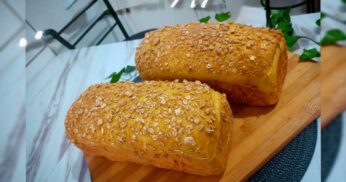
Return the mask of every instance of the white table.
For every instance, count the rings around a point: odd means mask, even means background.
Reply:
[[[111,72],[118,71],[126,65],[134,65],[134,57],[135,49],[141,41],[137,41],[123,42],[69,51],[61,54],[52,60],[38,73],[32,72],[36,68],[29,66],[27,69],[27,78],[31,78],[27,80],[26,111],[27,126],[26,124],[27,137],[26,141],[27,147],[27,179],[38,181],[90,181],[89,173],[83,161],[83,153],[73,145],[65,138],[64,125],[65,115],[69,107],[82,91],[94,83],[107,82],[105,79]],[[305,181],[319,181],[320,171],[318,167],[320,159],[319,144],[317,148],[310,166],[304,178]],[[305,15],[293,20],[305,26],[310,26],[310,22],[314,22],[318,15],[314,14],[310,15]],[[308,30],[312,27],[306,27]]]

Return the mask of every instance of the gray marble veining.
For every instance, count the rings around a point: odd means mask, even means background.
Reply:
[[[0,125],[0,181],[25,181],[25,103],[25,62],[25,54],[24,49],[19,48],[18,45],[12,42],[6,48],[4,52],[0,51]]]
[[[131,41],[80,49],[66,52],[52,59],[40,73],[31,80],[27,86],[26,118],[28,123],[27,128],[27,181],[42,181],[52,179],[60,181],[75,181],[83,179],[90,180],[89,176],[82,153],[66,139],[65,134],[64,121],[67,110],[72,103],[80,94],[86,88],[95,83],[106,82],[105,78],[111,73],[119,70],[127,64],[134,62],[134,51],[140,41]],[[28,69],[36,69],[29,66]],[[26,72],[31,74],[30,70]]]

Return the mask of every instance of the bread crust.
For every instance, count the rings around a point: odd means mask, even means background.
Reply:
[[[176,79],[199,80],[210,85],[216,89],[226,93],[232,100],[233,102],[258,106],[277,104],[286,72],[287,62],[287,51],[284,38],[282,33],[273,29],[263,28],[257,28],[228,22],[226,23],[192,23],[184,25],[179,25],[162,28],[147,34],[137,49],[136,56],[136,66],[142,79],[147,80],[172,80]]]
[[[67,135],[70,140],[87,154],[103,156],[114,161],[126,161],[146,165],[152,165],[157,167],[176,170],[199,175],[215,175],[223,173],[226,167],[227,156],[231,133],[232,113],[225,95],[213,90],[208,86],[199,82],[190,82],[184,81],[184,83],[160,81],[148,81],[141,83],[134,83],[124,82],[112,84],[100,84],[92,86],[85,91],[71,106],[66,117],[65,123]]]

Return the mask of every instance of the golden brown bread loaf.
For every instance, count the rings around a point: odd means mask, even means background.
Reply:
[[[225,95],[213,90],[208,86],[199,82],[181,82],[147,81],[142,83],[133,83],[123,82],[112,84],[102,84],[91,86],[73,103],[67,114],[65,124],[68,138],[81,149],[88,154],[99,155],[115,161],[126,161],[163,168],[172,169],[200,175],[214,175],[223,173],[226,166],[231,129],[232,114]]]
[[[283,82],[286,74],[287,56],[286,44],[282,33],[275,30],[264,28],[256,28],[229,22],[227,23],[195,23],[165,27],[146,34],[136,53],[136,66],[142,79],[147,80],[170,80],[179,79],[198,80],[207,83],[215,89],[225,92],[231,101],[234,102],[259,106],[275,104],[278,101]]]

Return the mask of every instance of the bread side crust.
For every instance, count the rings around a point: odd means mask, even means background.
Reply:
[[[217,147],[214,154],[209,154],[209,158],[204,159],[198,158],[192,158],[180,153],[158,152],[147,151],[143,150],[137,145],[132,148],[127,145],[112,145],[108,142],[103,143],[95,142],[91,139],[80,137],[76,135],[83,131],[80,128],[85,126],[77,116],[81,106],[80,104],[82,99],[93,97],[101,90],[91,90],[93,91],[88,90],[73,104],[68,112],[65,123],[68,138],[86,153],[92,155],[104,156],[110,160],[117,161],[123,161],[132,162],[145,165],[152,165],[157,167],[176,170],[199,175],[216,175],[224,172],[226,165],[228,150],[228,143],[230,140],[232,117],[232,112],[225,96],[217,92],[213,91],[212,92],[214,104],[219,105],[220,123],[219,122],[221,130],[218,139]],[[95,133],[96,137],[102,137],[99,133]],[[77,132],[73,130],[78,130]]]
[[[229,100],[235,103],[242,104],[246,103],[250,103],[255,106],[261,106],[272,105],[278,102],[285,77],[287,70],[287,60],[288,60],[286,52],[281,50],[286,50],[286,45],[284,40],[282,40],[279,45],[280,52],[280,56],[276,66],[276,73],[274,81],[269,80],[270,84],[275,84],[276,89],[271,92],[264,92],[256,86],[252,85],[247,85],[231,84],[223,82],[217,81],[211,82],[207,82],[211,87],[221,92],[227,93]]]
[[[282,86],[282,81],[286,73],[282,67],[287,67],[287,50],[285,45],[281,46],[285,41],[281,32],[274,30],[263,28],[257,28],[231,23],[222,23],[224,24],[212,23],[204,24],[192,23],[192,24],[172,26],[157,30],[148,34],[141,44],[136,53],[136,66],[139,71],[141,78],[145,80],[170,80],[179,79],[198,80],[210,84],[216,89],[225,93],[231,98],[233,102],[258,106],[275,104],[278,100],[278,96]],[[268,77],[268,73],[274,65],[274,53],[279,49],[281,55],[277,65],[278,72],[275,76],[275,82],[264,82]],[[252,89],[248,93],[243,90]],[[230,93],[234,90],[235,93]]]

